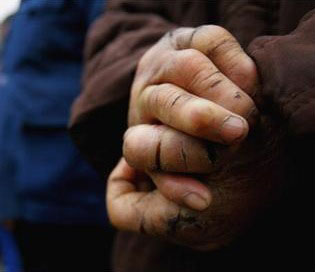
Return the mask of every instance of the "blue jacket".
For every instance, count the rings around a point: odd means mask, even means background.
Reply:
[[[3,60],[3,73],[0,79],[0,152],[5,155],[0,157],[0,199],[3,198],[3,183],[9,183],[15,189],[20,201],[20,218],[34,222],[65,224],[105,224],[104,183],[86,163],[81,157],[69,137],[66,129],[71,105],[75,97],[79,94],[82,69],[83,51],[84,42],[88,27],[103,10],[104,6],[104,0],[60,0],[56,1],[46,0],[24,0],[13,22],[4,51]],[[0,204],[0,216],[3,208]]]
[[[22,272],[24,271],[21,260],[21,257],[19,253],[18,247],[12,232],[7,230],[3,227],[0,224],[0,254],[2,258],[4,265],[5,271],[8,272]]]

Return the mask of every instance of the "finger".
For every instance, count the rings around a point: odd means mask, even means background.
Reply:
[[[248,132],[248,126],[247,121],[243,118],[212,102],[205,99],[199,98],[172,84],[160,84],[162,85],[151,86],[147,87],[142,93],[138,101],[138,108],[141,118],[140,123],[152,123],[159,121],[167,125],[190,135],[206,139],[214,142],[226,144],[234,144],[240,141],[246,137]]]
[[[123,159],[114,170],[108,181],[107,198],[108,215],[113,225],[122,230],[131,231],[149,234],[157,236],[164,236],[172,241],[177,242],[197,248],[202,249],[204,248],[211,249],[218,247],[216,242],[211,243],[207,240],[202,239],[207,231],[207,223],[204,217],[207,211],[202,212],[198,212],[181,207],[170,201],[160,194],[158,190],[147,193],[143,192],[136,192],[134,184],[138,182],[136,175],[134,170],[128,166]]]
[[[202,142],[165,126],[147,125],[139,125],[128,130],[125,135],[124,140],[124,155],[129,165],[138,169],[149,170],[154,170],[159,169],[167,172],[171,171],[186,172],[202,172],[207,173],[212,170],[212,165],[207,154],[207,148],[204,141]],[[167,174],[156,171],[149,171],[148,173],[154,182],[161,194],[168,199],[182,206],[201,211],[205,209],[209,206],[211,200],[211,196],[207,187],[194,178],[177,174]]]
[[[166,172],[175,172],[196,173],[205,174],[210,172],[215,162],[215,152],[208,147],[209,143],[190,136],[163,125],[139,125],[128,129],[124,138],[123,151],[124,157],[129,165],[139,170],[148,170],[152,171],[159,170]]]
[[[196,28],[182,28],[177,30],[170,37],[174,46],[179,50],[192,48],[201,52],[210,59],[218,68],[224,74],[243,90],[248,94],[253,95],[256,89],[255,88],[257,84],[257,70],[254,61],[246,54],[237,40],[232,34],[222,27],[215,25],[206,25]]]
[[[144,232],[152,234],[163,234],[167,233],[169,220],[177,218],[179,211],[179,206],[163,197],[158,191],[146,192],[137,192],[135,183],[137,183],[135,170],[129,166],[123,158],[113,171],[108,180],[107,191],[107,205],[109,217],[113,225],[120,229],[125,230],[139,232]]]
[[[247,119],[253,119],[252,116],[257,110],[252,98],[247,94],[227,76],[208,58],[200,52],[194,49],[187,49],[173,53],[169,60],[164,62],[160,68],[163,71],[160,71],[161,77],[154,83],[166,82],[174,84],[199,97],[201,97],[211,101]]]
[[[192,177],[176,174],[163,173],[155,171],[153,172],[148,172],[148,173],[154,182],[157,187],[159,191],[163,196],[171,201],[176,203],[181,206],[186,206],[187,208],[199,211],[202,211],[209,207],[212,198],[209,190],[206,186],[196,179]]]

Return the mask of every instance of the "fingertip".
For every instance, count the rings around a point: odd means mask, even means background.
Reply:
[[[199,211],[202,211],[206,209],[210,206],[211,200],[211,195],[209,194],[208,193],[206,197],[204,197],[205,195],[204,193],[203,196],[199,194],[194,192],[189,192],[191,193],[187,193],[183,198],[183,201],[186,205],[188,208]]]
[[[209,205],[205,199],[204,199],[199,195],[195,193],[188,193],[184,198],[184,202],[189,208],[201,211],[206,209]]]
[[[123,154],[126,160],[130,166],[135,168],[139,170],[150,169],[156,169],[156,154],[160,144],[160,138],[163,131],[159,126],[139,125],[128,130],[124,139],[123,146]]]
[[[111,174],[109,175],[108,180],[110,182],[114,180],[132,180],[135,175],[135,169],[130,166],[125,159],[125,158],[122,157],[119,161],[115,168],[113,170]]]
[[[220,135],[224,143],[229,144],[231,144],[239,142],[243,140],[247,135],[249,130],[247,121],[243,118],[238,116],[232,115],[230,115],[224,119],[220,132]]]
[[[152,177],[156,185],[163,196],[179,205],[183,205],[192,210],[202,211],[209,207],[211,203],[212,199],[211,193],[207,187],[198,180],[192,177],[180,175],[155,173]]]

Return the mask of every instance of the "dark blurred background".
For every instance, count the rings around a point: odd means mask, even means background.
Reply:
[[[102,0],[39,0],[31,0],[0,2],[0,18],[1,22],[0,35],[0,158],[0,251],[1,261],[0,270],[13,271],[110,271],[110,251],[113,233],[106,216],[104,197],[105,187],[104,182],[84,160],[68,136],[67,125],[72,103],[80,91],[83,66],[83,51],[85,38],[89,27],[104,9],[106,3]]]

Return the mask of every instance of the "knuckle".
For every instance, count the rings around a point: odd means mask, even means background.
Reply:
[[[217,25],[210,25],[208,26],[212,29],[214,29],[220,34],[228,33],[228,32],[224,27]]]
[[[160,116],[167,116],[171,117],[171,110],[176,106],[181,106],[190,100],[192,96],[186,95],[181,89],[177,89],[172,85],[167,83],[165,84],[158,85],[148,91],[150,92],[145,96],[147,97],[143,103],[146,103],[145,107],[150,111],[155,113]],[[171,120],[165,120],[167,122]]]
[[[200,94],[210,89],[214,89],[217,85],[222,83],[225,79],[224,75],[217,69],[215,65],[208,62],[210,61],[198,51],[194,49],[186,49],[178,52],[176,62],[178,66],[187,75],[184,81],[184,85],[183,87],[191,91],[192,90]]]
[[[200,33],[201,32],[204,32],[205,36],[213,42],[223,41],[227,40],[225,41],[235,42],[236,40],[230,32],[223,27],[222,26],[214,25],[205,25],[199,28]],[[216,43],[212,43],[210,44],[214,44]]]
[[[225,28],[218,25],[204,25],[200,30],[210,34],[210,35],[214,35],[214,37],[219,36],[226,36],[231,34],[225,29]]]
[[[182,28],[178,28],[167,33],[166,37],[169,38],[170,42],[170,43],[174,49],[179,50],[189,48],[190,44],[190,41],[191,33],[193,33],[194,29],[189,27],[180,27]]]
[[[240,81],[240,85],[245,92],[249,94],[254,94],[259,83],[259,79],[257,69],[255,63],[250,59],[248,59],[248,61],[243,63],[241,67],[242,74],[241,75]]]
[[[231,50],[239,50],[239,45],[235,38],[233,36],[229,35],[221,35],[223,36],[218,36],[218,37],[215,42],[214,42],[212,47],[210,47],[206,53],[208,56],[212,57],[217,55],[219,51],[223,51],[227,52]]]
[[[149,109],[157,103],[159,102],[159,97],[160,93],[159,89],[159,85],[152,85],[147,87],[141,92],[141,93],[138,98],[138,108],[140,108],[142,112],[149,113],[150,113],[150,110]]]
[[[200,56],[201,53],[198,50],[190,48],[188,49],[182,50],[177,52],[176,57],[177,63],[180,67],[183,66],[191,65],[195,64],[196,60],[198,60]]]
[[[230,36],[232,35],[224,28],[218,25],[203,25],[199,27],[195,29],[195,30],[197,34],[201,34],[201,36],[206,37],[207,37],[208,42],[210,40],[216,41],[218,38]]]
[[[212,109],[208,107],[203,106],[199,108],[197,104],[196,106],[191,108],[189,114],[190,124],[190,128],[191,132],[195,135],[203,135],[207,134],[206,131],[209,130],[209,124],[211,124],[214,118],[210,117],[214,114],[210,114]]]
[[[216,67],[209,62],[209,60],[198,51],[194,49],[188,49],[180,52],[177,57],[177,64],[186,76],[184,82],[183,80],[184,85],[183,87],[189,90],[193,89],[194,91],[198,91],[198,89],[201,93],[204,89],[209,89],[213,84],[217,84],[217,83],[225,78],[223,76]]]
[[[168,37],[172,39],[173,38],[178,36],[180,34],[178,33],[184,32],[182,31],[188,29],[184,27],[180,27],[175,29],[174,29],[167,32],[164,36],[164,37]]]
[[[160,126],[149,127],[145,125],[141,125],[134,129],[134,133],[129,132],[124,140],[123,147],[123,154],[125,159],[130,166],[139,169],[153,170],[160,169],[160,153],[161,139],[164,132],[164,127]]]
[[[254,62],[249,58],[247,59],[243,59],[242,61],[238,61],[235,65],[231,66],[229,70],[229,76],[231,80],[232,81],[248,94],[253,95],[255,94],[257,88],[259,83],[259,79],[256,66]]]
[[[166,110],[170,110],[176,106],[183,106],[189,101],[193,98],[192,97],[179,91],[177,92],[175,92],[170,95],[169,96],[169,100],[166,107]]]
[[[258,77],[257,72],[256,66],[253,60],[248,57],[247,59],[239,63],[240,65],[239,70],[244,74],[252,81],[252,80],[257,78]]]
[[[172,59],[172,55],[173,51],[163,45],[161,41],[156,44],[156,45],[152,47],[147,51],[144,54],[140,59],[137,65],[136,77],[142,76],[148,83],[151,83],[158,80],[165,67],[165,64],[168,63],[169,59]]]
[[[205,69],[201,69],[200,71],[195,74],[193,79],[191,83],[193,85],[197,85],[199,90],[202,91],[208,91],[209,89],[213,89],[223,82],[224,78],[224,77],[220,71],[216,69],[213,69],[213,71],[210,71]]]
[[[158,113],[159,109],[162,109],[166,107],[168,102],[168,97],[172,91],[172,86],[169,84],[160,84],[162,85],[157,85],[151,89],[147,97],[147,102],[148,110],[152,110]]]

